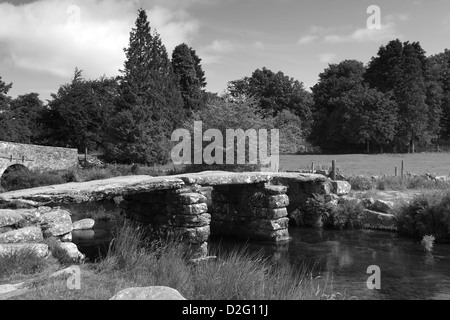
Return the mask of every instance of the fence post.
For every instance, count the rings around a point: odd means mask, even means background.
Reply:
[[[311,167],[311,171],[313,174],[315,170],[314,166],[314,162],[312,162]]]
[[[84,158],[85,164],[86,165],[87,164],[87,160],[88,150],[86,146],[85,151],[85,158],[84,156],[85,160]]]
[[[401,179],[403,179],[404,175],[404,160],[402,160],[401,163]]]
[[[395,177],[399,176],[398,175],[398,169],[399,168],[395,167]]]
[[[336,161],[334,160],[332,160],[332,171],[331,176],[332,180],[336,180]]]

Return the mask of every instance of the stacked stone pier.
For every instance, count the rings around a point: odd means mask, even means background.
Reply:
[[[67,204],[110,200],[121,196],[122,213],[126,218],[151,226],[155,232],[183,239],[190,246],[192,258],[201,258],[207,255],[209,237],[213,235],[277,243],[284,243],[290,240],[288,228],[290,213],[300,207],[314,194],[331,194],[333,186],[329,179],[321,175],[301,173],[277,173],[259,172],[237,173],[211,171],[202,173],[160,177],[142,176],[129,176],[79,183],[72,183],[17,191],[0,194],[0,203],[18,202],[29,207],[53,207]]]

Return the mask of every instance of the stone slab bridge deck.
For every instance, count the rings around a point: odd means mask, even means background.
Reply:
[[[207,244],[210,234],[256,240],[269,241],[277,243],[290,240],[288,229],[289,213],[305,204],[306,200],[314,194],[331,194],[337,187],[336,183],[321,175],[300,173],[273,173],[263,172],[235,173],[216,171],[160,177],[142,176],[129,176],[79,183],[72,183],[21,190],[0,194],[0,203],[19,201],[33,207],[46,206],[56,206],[64,204],[109,200],[122,195],[122,213],[127,218],[162,229],[166,234],[183,238],[190,244],[193,258],[201,258],[207,254]]]

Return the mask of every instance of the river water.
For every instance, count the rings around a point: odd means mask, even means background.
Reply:
[[[314,267],[314,275],[335,292],[344,293],[348,298],[353,296],[362,299],[450,299],[450,244],[435,244],[432,254],[424,252],[417,241],[397,236],[393,233],[367,230],[343,231],[291,228],[289,232],[293,240],[287,244],[281,246],[277,246],[261,243],[245,243],[245,241],[228,240],[212,238],[209,245],[213,250],[224,249],[244,245],[251,251],[261,251],[268,257],[295,265],[306,264]],[[111,237],[112,224],[107,222],[98,222],[92,231],[73,232],[73,240],[84,254],[92,261],[106,253]],[[368,289],[367,280],[371,274],[367,273],[368,266],[377,265],[380,269],[381,289]]]

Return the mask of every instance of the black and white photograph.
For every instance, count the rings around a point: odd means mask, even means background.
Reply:
[[[154,300],[151,309],[172,318],[281,318],[282,312],[296,313],[314,300],[450,300],[450,0],[338,0],[0,0],[0,300],[16,301],[55,300]]]

